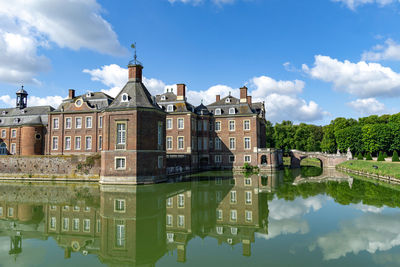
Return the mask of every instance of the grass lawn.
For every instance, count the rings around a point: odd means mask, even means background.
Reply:
[[[342,163],[337,166],[341,167],[348,168],[348,169],[362,171],[370,173],[372,173],[380,175],[384,175],[393,177],[398,178],[400,179],[400,163],[394,162],[396,163],[388,162],[367,161],[361,160],[350,160],[352,161],[347,161]],[[377,166],[379,168],[377,169],[373,168],[373,166]]]

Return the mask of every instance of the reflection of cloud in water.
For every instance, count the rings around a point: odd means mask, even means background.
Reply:
[[[44,262],[46,250],[45,246],[40,246],[26,243],[30,242],[24,239],[22,241],[23,245],[23,249],[22,253],[17,256],[15,261],[14,255],[9,255],[8,252],[10,248],[10,237],[0,237],[0,265],[3,266],[41,266]]]
[[[384,209],[384,207],[380,207],[380,208],[363,204],[362,203],[358,203],[358,204],[351,205],[356,209],[366,213],[370,212],[371,213],[381,213]]]
[[[301,198],[297,198],[293,201],[287,201],[283,199],[279,199],[275,198],[268,203],[269,208],[269,212],[268,235],[264,234],[257,233],[257,237],[267,239],[271,239],[284,234],[294,234],[296,233],[305,234],[309,232],[309,226],[307,221],[301,218],[304,215],[310,212],[311,210],[315,211],[319,210],[326,201],[327,201],[328,197],[320,195],[318,196],[310,197],[306,199]]]
[[[325,260],[337,259],[351,252],[355,254],[364,250],[374,254],[377,250],[384,251],[388,250],[400,244],[400,214],[380,214],[368,213],[351,221],[347,221],[341,224],[339,231],[325,235],[325,236],[318,238],[317,244],[322,250]]]

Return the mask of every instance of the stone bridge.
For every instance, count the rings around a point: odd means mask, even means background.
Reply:
[[[292,168],[299,168],[301,160],[305,159],[306,158],[315,158],[319,159],[321,163],[321,167],[326,168],[335,168],[335,166],[339,164],[352,158],[351,153],[351,152],[346,153],[348,154],[339,154],[341,153],[334,154],[330,154],[319,152],[307,152],[296,150],[290,150],[289,155],[291,159],[290,166]]]
[[[353,182],[353,178],[350,176],[344,173],[340,172],[335,169],[331,168],[324,168],[322,174],[318,176],[314,177],[302,177],[302,175],[301,174],[297,176],[293,182],[293,185],[298,185],[304,183],[308,183],[312,182],[317,183],[332,181],[341,182],[348,182],[351,189]]]

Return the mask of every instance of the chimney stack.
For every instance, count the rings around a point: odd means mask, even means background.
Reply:
[[[75,90],[73,89],[69,89],[69,97],[67,98],[71,99],[75,98]]]
[[[216,102],[220,101],[220,95],[216,95]]]
[[[250,106],[251,108],[252,102],[252,97],[251,96],[247,96],[247,102]]]
[[[186,85],[184,84],[177,84],[177,100],[185,100],[186,94]]]
[[[129,81],[140,82],[142,82],[142,72],[143,66],[139,64],[134,64],[136,65],[130,64],[128,65],[129,77]]]
[[[244,87],[240,88],[240,103],[246,103],[248,101],[247,98],[247,92],[248,88],[246,86],[242,86]]]

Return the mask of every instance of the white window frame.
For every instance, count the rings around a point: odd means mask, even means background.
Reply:
[[[65,120],[65,129],[72,129],[72,117],[66,117]],[[68,122],[69,120],[69,124]]]
[[[221,150],[222,148],[222,141],[219,137],[215,137],[215,142],[214,140],[215,146],[215,150]]]
[[[251,155],[245,155],[244,158],[244,162],[246,163],[250,163],[251,161]]]
[[[93,120],[92,116],[86,116],[85,119],[85,128],[90,129],[92,128],[93,124]]]
[[[178,215],[177,226],[181,228],[185,227],[185,216],[183,215]]]
[[[167,112],[173,112],[174,111],[174,107],[171,103],[170,105],[167,105]]]
[[[166,139],[166,149],[169,150],[173,150],[173,137],[171,136],[167,136]]]
[[[173,119],[169,118],[167,118],[166,121],[166,129],[169,130],[173,129]]]
[[[216,220],[218,221],[222,221],[223,219],[223,213],[222,209],[217,209],[216,212]]]
[[[50,217],[49,225],[49,229],[52,230],[56,230],[56,217]]]
[[[183,194],[179,194],[177,198],[177,207],[180,208],[184,208],[185,206],[185,195]]]
[[[86,232],[90,232],[91,224],[91,223],[90,219],[84,219],[83,222],[83,231]]]
[[[169,214],[167,214],[166,219],[166,226],[168,227],[172,227],[173,225],[173,215]]]
[[[250,191],[245,191],[245,204],[249,204],[248,205],[252,204],[252,192]]]
[[[126,170],[126,157],[115,157],[114,160],[114,164],[115,170]],[[122,160],[124,166],[118,167],[117,164],[117,162],[120,160]]]
[[[215,115],[221,115],[221,108],[216,108],[215,111]]]
[[[15,153],[16,155],[16,143],[11,143],[11,149],[10,154],[14,155]]]
[[[125,199],[114,199],[114,212],[123,213],[125,213],[126,209],[126,203]],[[123,203],[122,208],[118,207],[117,206],[118,203]]]
[[[184,136],[178,136],[177,139],[177,146],[178,150],[184,150],[185,144]],[[180,146],[180,138],[182,138],[182,146]]]
[[[128,102],[129,100],[129,95],[127,93],[123,93],[121,96],[121,102]]]
[[[252,211],[245,210],[245,221],[248,222],[252,222]]]
[[[59,118],[53,118],[53,129],[59,129]]]
[[[229,149],[231,150],[235,150],[236,148],[236,138],[234,137],[230,137],[229,140]],[[233,139],[233,144],[232,142]]]
[[[235,120],[229,120],[228,123],[228,127],[229,131],[235,131]],[[232,126],[234,127],[231,127]]]
[[[221,163],[222,161],[222,156],[220,155],[215,155],[214,158],[215,163]]]
[[[53,136],[52,139],[52,150],[58,150],[58,136]]]
[[[248,131],[251,129],[250,122],[250,120],[244,120],[243,125],[243,130]],[[246,123],[248,123],[248,128],[246,128]]]
[[[249,137],[244,137],[243,142],[244,140],[244,149],[246,150],[250,150],[251,148],[251,138]],[[248,139],[248,146],[246,140]]]
[[[126,145],[127,137],[127,123],[125,122],[117,122],[116,125],[116,138],[117,136],[116,143],[118,145]],[[124,125],[124,129],[120,129],[119,130],[118,125]]]
[[[232,108],[229,108],[229,114],[232,115],[236,114],[236,109],[234,107],[230,107]]]
[[[237,220],[237,210],[230,210],[230,221],[236,222]]]
[[[252,181],[251,178],[245,178],[244,181],[244,185],[247,186],[251,186],[252,185]]]
[[[237,192],[235,190],[231,190],[233,191],[230,191],[230,203],[233,204],[237,203]]]
[[[215,131],[217,132],[221,131],[221,121],[216,121],[215,124]]]
[[[102,150],[103,148],[103,139],[102,135],[99,135],[98,138],[98,150]]]
[[[82,141],[81,136],[75,136],[75,143],[74,141],[75,150],[81,150],[82,145]],[[79,141],[79,142],[77,141],[78,139]],[[79,143],[79,147],[78,145]]]
[[[99,128],[103,128],[103,119],[104,121],[103,117],[104,116],[99,116]]]
[[[85,150],[92,150],[93,145],[92,143],[93,139],[92,141],[92,136],[85,136]],[[90,147],[87,145],[90,144]],[[90,142],[87,141],[90,140]]]
[[[78,218],[73,218],[72,231],[79,231],[80,227],[80,219]],[[76,226],[78,227],[75,227]]]
[[[180,130],[184,129],[184,118],[177,118],[177,128]],[[180,122],[182,122],[181,126],[180,123]]]
[[[71,150],[72,144],[72,140],[71,136],[65,136],[64,150]],[[69,143],[66,141],[69,140]]]
[[[4,128],[1,132],[1,138],[6,138],[6,131]]]
[[[77,129],[81,129],[82,127],[82,117],[75,117],[75,128]],[[78,122],[78,121],[80,121],[79,125]]]
[[[64,219],[63,217],[62,224],[62,229],[60,230],[65,231],[69,231],[69,218],[65,217]]]
[[[17,136],[17,130],[16,129],[12,129],[11,132],[11,138],[16,138]]]

